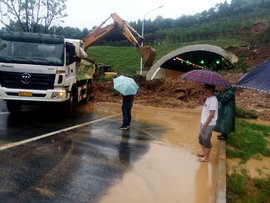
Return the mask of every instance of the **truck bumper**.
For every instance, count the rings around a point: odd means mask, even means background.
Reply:
[[[11,89],[3,87],[0,86],[0,99],[7,100],[11,100],[31,102],[63,102],[69,99],[69,95],[68,91],[64,89],[42,90],[21,89]]]

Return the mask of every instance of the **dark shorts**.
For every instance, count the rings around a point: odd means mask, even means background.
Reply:
[[[211,148],[212,146],[211,142],[212,132],[215,126],[214,125],[210,126],[208,126],[205,128],[204,129],[202,124],[201,123],[199,135],[198,138],[199,138],[199,142],[203,147],[207,148]]]

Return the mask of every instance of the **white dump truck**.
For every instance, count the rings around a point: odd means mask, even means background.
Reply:
[[[9,112],[16,112],[20,111],[23,104],[38,104],[46,102],[55,103],[64,103],[68,109],[72,108],[73,103],[80,102],[87,103],[91,96],[91,89],[93,76],[95,72],[95,66],[84,51],[83,42],[79,40],[66,39],[61,36],[50,35],[30,33],[8,32],[0,31],[0,98],[6,101]]]
[[[0,31],[0,98],[6,101],[8,110],[13,113],[20,111],[23,104],[35,103],[36,104],[47,102],[48,103],[64,103],[68,110],[71,110],[74,103],[80,102],[87,103],[91,97],[92,81],[96,66],[92,60],[90,60],[85,51],[89,47],[113,31],[114,29],[119,28],[129,41],[136,46],[141,57],[141,61],[145,67],[151,67],[156,55],[156,51],[150,46],[145,46],[137,41],[132,32],[136,34],[142,41],[144,39],[129,24],[114,12],[110,17],[100,24],[97,28],[92,31],[82,40],[65,39],[64,37],[60,36],[30,33],[8,32]],[[111,17],[114,22],[104,28],[103,26]]]

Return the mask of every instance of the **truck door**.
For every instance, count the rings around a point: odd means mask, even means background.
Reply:
[[[67,74],[66,72],[67,77],[75,77],[76,75],[76,63],[74,63],[76,60],[75,46],[71,43],[66,42],[66,60],[67,70]]]

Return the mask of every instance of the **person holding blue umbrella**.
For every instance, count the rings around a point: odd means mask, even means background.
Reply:
[[[136,95],[139,88],[139,87],[133,79],[128,77],[122,76],[116,77],[118,78],[113,79],[114,89],[121,93],[123,99],[122,100],[122,106],[123,122],[122,126],[118,129],[127,129],[130,127],[131,119],[131,111],[133,104],[134,99],[134,95]]]
[[[130,128],[131,118],[131,111],[133,104],[134,99],[134,95],[130,95],[126,96],[122,95],[122,109],[123,119],[123,123],[121,127],[118,129],[126,129]]]

